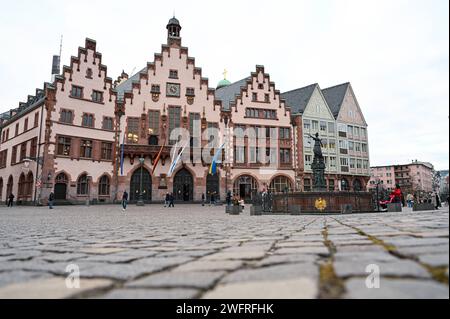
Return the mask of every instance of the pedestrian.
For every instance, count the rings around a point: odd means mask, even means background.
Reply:
[[[205,195],[206,194],[202,193],[202,206],[205,206]]]
[[[14,198],[15,196],[11,193],[8,198],[7,207],[13,207]]]
[[[164,207],[168,207],[170,199],[170,194],[168,193],[166,193]]]
[[[412,208],[413,206],[414,196],[410,193],[408,193],[407,198],[407,204],[409,208]]]
[[[439,195],[436,193],[435,192],[432,196],[433,204],[436,210],[439,209],[440,203]]]
[[[122,198],[122,205],[123,211],[126,211],[127,207],[128,201],[129,196],[126,190],[124,190]]]
[[[169,207],[174,207],[174,196],[172,192],[169,197]]]
[[[54,194],[52,191],[49,195],[48,199],[48,203],[49,209],[53,209],[54,199]]]

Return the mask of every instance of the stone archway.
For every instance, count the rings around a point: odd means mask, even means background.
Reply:
[[[148,170],[144,167],[135,170],[131,178],[130,183],[130,202],[134,202],[138,201],[141,189],[141,175],[142,177],[142,193],[144,202],[151,202],[152,198],[152,179],[150,174]]]
[[[175,200],[180,201],[186,202],[193,201],[194,195],[194,183],[192,174],[185,168],[183,168],[177,172],[174,178],[173,183],[173,193]]]
[[[68,179],[66,174],[65,173],[62,173],[58,174],[55,180],[55,184],[54,189],[55,200],[66,200],[67,195],[67,191]]]
[[[234,194],[245,201],[250,201],[253,197],[253,196],[258,190],[258,181],[253,176],[247,175],[241,175],[235,180],[233,190],[234,188]]]
[[[353,185],[353,191],[358,192],[362,191],[363,189],[361,181],[357,178],[355,180],[354,178]]]

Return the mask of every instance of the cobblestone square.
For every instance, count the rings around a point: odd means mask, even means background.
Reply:
[[[449,298],[448,281],[449,247],[449,217],[448,208],[432,212],[414,212],[317,216],[309,215],[250,216],[248,206],[242,215],[234,216],[225,214],[225,207],[214,207],[195,205],[178,205],[174,208],[165,208],[159,205],[132,206],[124,213],[119,206],[73,206],[57,207],[53,210],[43,207],[28,207],[0,208],[0,298],[236,298],[289,299],[306,298]],[[76,281],[76,272],[69,275],[69,269],[79,269],[80,288],[67,288]],[[376,272],[379,271],[379,288],[367,288],[377,284]]]

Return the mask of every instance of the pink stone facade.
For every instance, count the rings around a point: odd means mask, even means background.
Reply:
[[[367,128],[361,113],[357,119],[337,118],[328,109],[323,116],[319,113],[293,114],[292,108],[283,98],[263,66],[258,66],[243,80],[222,88],[213,89],[182,43],[180,35],[181,27],[176,19],[172,19],[167,27],[168,35],[167,43],[141,71],[130,77],[124,73],[114,82],[108,75],[95,41],[89,39],[52,83],[46,83],[44,89],[1,120],[0,155],[0,201],[5,201],[11,192],[22,203],[45,203],[52,191],[57,201],[73,203],[108,203],[120,200],[126,189],[132,202],[141,198],[146,202],[162,202],[167,193],[173,193],[177,201],[193,202],[212,195],[223,201],[229,191],[245,199],[251,199],[255,193],[269,189],[274,192],[291,191],[307,191],[312,175],[304,156],[311,153],[305,143],[304,118],[326,122],[329,126],[325,138],[334,140],[335,149],[325,151],[332,159],[328,159],[327,180],[334,190],[339,190],[341,178],[345,178],[351,191],[356,180],[365,187],[368,179],[368,168],[356,168],[343,173],[339,165],[338,121]],[[215,155],[223,143],[224,148],[218,162],[216,175],[209,174],[211,157]],[[187,149],[173,172],[169,172],[175,151],[180,149]],[[348,154],[368,161],[368,145],[366,153]],[[367,144],[367,135],[349,138]],[[317,93],[318,103],[328,108],[324,99]],[[343,104],[350,109],[355,102],[350,99]],[[185,129],[180,136],[174,134],[173,129]],[[209,132],[218,132],[212,138]]]

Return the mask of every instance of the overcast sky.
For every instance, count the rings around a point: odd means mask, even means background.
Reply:
[[[407,163],[414,159],[432,162],[437,169],[447,169],[449,165],[449,0],[304,0],[300,1],[266,0],[186,1],[88,0],[66,1],[56,0],[12,1],[0,0],[0,34],[2,41],[0,57],[0,112],[14,107],[50,79],[52,55],[59,52],[60,34],[64,35],[62,63],[68,66],[71,55],[76,55],[78,46],[83,46],[85,37],[96,39],[98,49],[103,55],[103,63],[108,66],[108,75],[114,79],[124,70],[128,73],[140,70],[160,52],[162,43],[166,42],[166,25],[174,11],[182,26],[183,45],[189,47],[189,55],[196,58],[196,64],[210,80],[210,86],[215,87],[226,67],[229,81],[237,81],[249,75],[257,64],[263,64],[280,91],[286,91],[317,82],[323,88],[350,81],[369,126],[371,166],[398,163]]]

